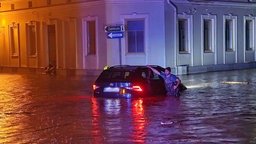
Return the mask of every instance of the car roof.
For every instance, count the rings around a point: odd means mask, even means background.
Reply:
[[[103,70],[102,72],[97,79],[96,82],[100,82],[113,81],[112,78],[112,76],[113,74],[119,77],[119,76],[122,78],[114,78],[114,80],[120,79],[125,80],[127,80],[123,78],[126,77],[127,72],[129,72],[130,74],[135,76],[136,74],[140,74],[136,72],[141,72],[145,70],[150,70],[147,66],[143,65],[114,65],[116,66],[112,66],[107,69]],[[153,67],[159,71],[164,71],[164,68],[161,67],[156,65],[151,65],[149,66]],[[117,75],[113,73],[115,73],[120,73]],[[119,74],[122,73],[121,75]]]
[[[122,70],[120,71],[127,70],[127,71],[130,70],[134,70],[138,69],[149,68],[147,66],[143,65],[114,65],[116,66],[112,66],[107,70]],[[152,67],[163,70],[164,68],[161,67],[157,65],[149,65]]]

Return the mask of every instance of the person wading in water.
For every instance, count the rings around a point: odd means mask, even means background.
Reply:
[[[165,87],[167,92],[167,96],[180,96],[179,87],[179,86],[181,82],[181,80],[176,75],[172,74],[171,73],[171,68],[169,67],[165,68],[165,72],[160,72],[152,67],[150,66],[146,66],[149,68],[155,73],[163,78],[165,82]]]

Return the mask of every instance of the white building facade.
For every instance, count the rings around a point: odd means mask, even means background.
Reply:
[[[8,68],[21,69],[32,69],[39,70],[51,63],[56,66],[57,72],[65,74],[84,74],[102,70],[105,65],[159,65],[164,67],[171,66],[174,72],[180,74],[179,67],[186,68],[186,73],[193,73],[220,70],[227,70],[247,68],[255,68],[256,54],[255,50],[256,34],[255,26],[256,12],[256,2],[245,0],[216,1],[202,0],[2,0],[0,3],[0,66],[1,70]]]

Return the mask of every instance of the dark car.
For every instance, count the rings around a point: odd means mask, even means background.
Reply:
[[[163,78],[153,72],[152,70],[145,66],[136,66],[122,65],[120,66],[113,66],[102,72],[96,80],[93,86],[94,93],[94,97],[109,97],[124,98],[139,97],[159,95],[164,95],[166,94],[165,85]],[[154,68],[158,70],[159,71],[164,71],[165,69],[159,66],[151,66]]]

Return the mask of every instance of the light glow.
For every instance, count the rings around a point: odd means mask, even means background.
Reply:
[[[132,88],[134,91],[138,91],[142,92],[143,91],[141,87],[139,86],[132,86]]]
[[[119,92],[121,94],[125,94],[126,93],[126,89],[122,88],[121,88]]]
[[[224,81],[220,83],[225,84],[241,84],[248,85],[249,83],[250,82],[245,82],[231,81]]]
[[[97,85],[93,84],[92,86],[93,90],[95,90],[99,87]]]
[[[6,25],[6,20],[4,19],[2,19],[1,24],[2,27],[5,27]]]

